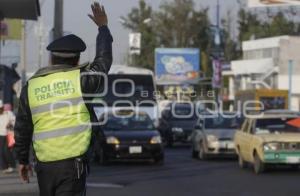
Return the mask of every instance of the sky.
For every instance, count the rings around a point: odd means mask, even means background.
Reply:
[[[90,13],[90,6],[93,0],[64,0],[64,31],[75,34],[82,38],[87,44],[88,48],[82,56],[81,62],[92,61],[94,56],[97,28],[93,22],[88,18],[87,14]],[[122,16],[126,16],[132,8],[138,6],[139,0],[101,0],[100,2],[105,6],[109,21],[109,27],[114,38],[113,48],[114,58],[113,64],[123,64],[128,50],[128,37],[129,31],[123,28],[118,19]],[[46,66],[48,63],[48,54],[45,49],[49,41],[49,37],[48,33],[51,29],[53,25],[54,11],[54,0],[40,0],[42,8],[41,12],[42,16],[40,19],[41,23],[44,28],[44,45],[42,46],[43,62],[42,66]],[[39,47],[37,33],[37,22],[28,22],[27,25],[27,62],[29,71],[33,71],[38,69],[37,61],[38,62]],[[210,16],[213,22],[215,20],[216,4],[217,0],[194,0],[198,7],[210,7]],[[237,0],[220,0],[221,4],[221,11],[223,16],[230,9],[235,15],[237,12]],[[154,9],[158,9],[160,4],[164,1],[172,1],[170,0],[146,0]]]

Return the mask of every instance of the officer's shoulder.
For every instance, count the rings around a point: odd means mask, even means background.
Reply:
[[[84,63],[78,66],[77,68],[83,71],[88,71],[90,69],[91,65],[91,63],[89,62],[85,62],[87,63]]]

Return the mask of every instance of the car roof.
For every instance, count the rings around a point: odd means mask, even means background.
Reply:
[[[266,111],[259,111],[251,113],[248,114],[252,116],[248,116],[247,118],[254,119],[268,119],[285,118],[296,118],[300,117],[300,113],[298,112],[287,110],[268,110]]]
[[[218,114],[221,115],[219,114],[230,115],[238,115],[238,116],[242,113],[240,113],[236,111],[224,111],[216,113]],[[200,112],[200,114],[204,115],[202,114],[216,114],[212,112],[213,113],[208,112],[210,111],[205,110],[203,111]]]
[[[120,109],[122,110],[118,110],[114,112],[114,111],[105,112],[103,115],[105,114],[112,115],[116,114],[116,113],[120,116],[125,115],[123,116],[128,116],[129,114],[138,115],[145,115],[149,116],[148,115],[146,112],[140,111],[139,112],[132,110],[124,110]]]

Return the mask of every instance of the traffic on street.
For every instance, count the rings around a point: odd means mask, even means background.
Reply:
[[[190,156],[191,150],[189,146],[180,144],[173,148],[167,148],[165,152],[165,162],[164,166],[160,166],[154,165],[150,162],[122,162],[114,163],[108,166],[101,166],[92,164],[91,173],[87,184],[88,190],[87,195],[96,196],[100,195],[109,196],[138,196],[142,195],[149,196],[155,195],[162,196],[169,194],[177,196],[187,195],[191,196],[195,195],[230,196],[238,196],[242,195],[261,196],[272,195],[276,196],[291,195],[299,195],[299,190],[298,183],[299,173],[288,167],[280,167],[269,171],[263,175],[256,176],[251,168],[244,170],[240,169],[236,159],[226,158],[216,158],[204,161],[195,160]],[[3,176],[1,173],[0,177],[1,181],[0,190],[1,196],[38,196],[37,184],[34,179],[30,185],[21,184],[15,173],[9,176]]]
[[[300,156],[300,57],[300,20],[298,16],[300,11],[300,0],[137,0],[68,1],[60,0],[0,0],[0,196],[197,196],[299,196]]]

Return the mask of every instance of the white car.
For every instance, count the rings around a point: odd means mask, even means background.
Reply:
[[[233,140],[235,133],[241,123],[241,119],[236,117],[226,118],[220,115],[216,118],[209,118],[199,119],[191,136],[192,146],[192,154],[193,158],[199,158],[200,160],[204,160],[211,156],[236,156],[235,148]]]

